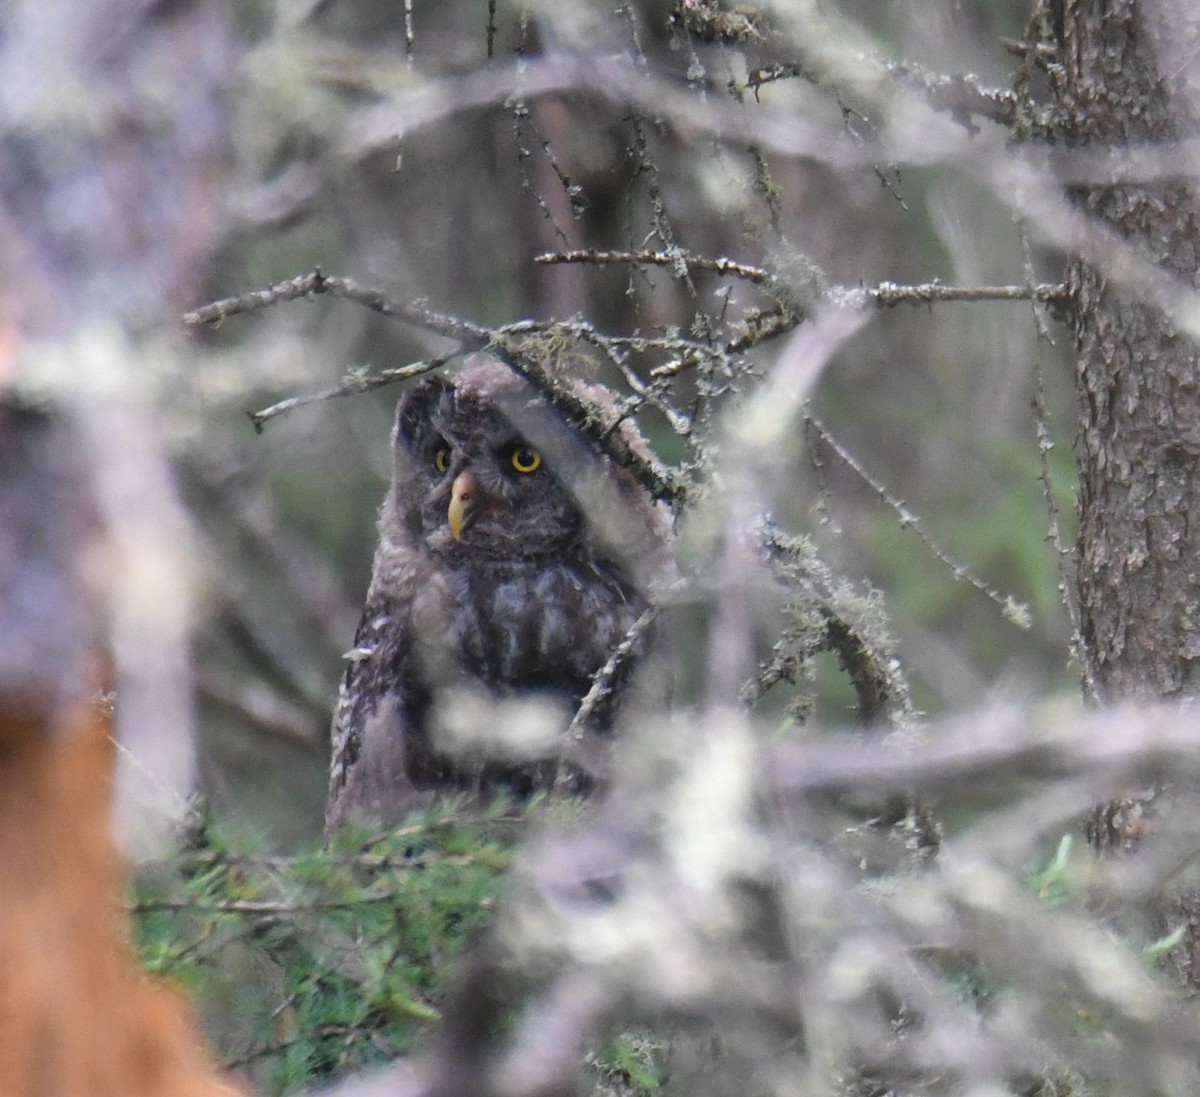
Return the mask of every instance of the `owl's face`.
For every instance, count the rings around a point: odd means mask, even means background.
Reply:
[[[554,470],[553,440],[552,434],[534,441],[512,425],[515,418],[528,427],[531,411],[543,418],[551,414],[540,407],[521,381],[506,373],[488,372],[489,383],[478,383],[467,373],[455,385],[440,377],[424,380],[409,390],[398,405],[394,440],[396,461],[395,502],[409,535],[439,555],[450,558],[533,559],[562,551],[581,541],[584,523],[582,512]]]

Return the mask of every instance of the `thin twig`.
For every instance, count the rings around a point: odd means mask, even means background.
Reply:
[[[1009,53],[1022,58],[1032,58],[1040,63],[1056,62],[1058,54],[1057,48],[1051,43],[1045,42],[1035,42],[1009,37],[1000,37],[997,42]]]
[[[239,1070],[261,1059],[280,1054],[309,1038],[322,1039],[338,1036],[344,1037],[348,1040],[358,1038],[358,1027],[353,1025],[328,1023],[315,1026],[310,1037],[306,1034],[285,1039],[273,1043],[260,1045],[238,1056],[223,1060],[221,1065],[228,1070]],[[294,994],[282,1004],[286,1005],[294,999]]]
[[[1094,702],[1099,701],[1099,692],[1087,658],[1082,633],[1080,612],[1073,594],[1073,578],[1068,572],[1067,562],[1073,555],[1063,540],[1049,457],[1054,445],[1051,435],[1050,418],[1045,396],[1043,356],[1039,350],[1035,362],[1035,394],[1032,402],[1039,459],[1039,473],[1047,514],[1047,538],[1050,542],[1055,556],[1056,586],[1067,615],[1070,630],[1069,647],[1071,656],[1080,668],[1085,696]],[[1032,287],[1036,282],[1028,231],[1023,221],[1018,221],[1018,230],[1027,284]],[[1039,342],[1054,345],[1045,314],[1044,302],[1034,298],[1032,302],[1032,311]]]
[[[561,169],[548,141],[541,132],[531,114],[529,106],[524,99],[516,99],[512,109],[512,136],[516,151],[518,171],[522,188],[533,198],[557,238],[566,244],[569,239],[558,223],[545,198],[530,176],[527,163],[533,154],[524,141],[524,130],[527,125],[538,142],[572,202],[571,184]]]
[[[404,0],[404,28],[405,52],[407,67],[412,70],[415,59],[414,46],[415,42],[413,18],[413,0]]]
[[[844,447],[819,419],[806,410],[804,420],[841,461],[863,481],[898,517],[902,528],[909,528],[936,559],[950,569],[955,578],[965,582],[1000,607],[1006,619],[1021,628],[1030,628],[1028,608],[1010,595],[1005,595],[989,585],[966,566],[956,561],[947,554],[925,529],[920,519],[908,506],[867,470],[849,450]]]
[[[352,395],[356,395],[428,373],[443,367],[456,356],[452,354],[379,371],[375,373],[352,373],[336,386],[320,391],[287,398],[259,411],[248,413],[256,431],[261,432],[264,424],[270,419],[311,403]]]
[[[1069,289],[1062,283],[1040,283],[1035,285],[949,286],[935,282],[915,285],[901,285],[891,282],[884,282],[864,292],[879,305],[889,307],[899,304],[925,304],[955,302],[1018,301],[1034,300],[1052,303],[1066,301]]]
[[[494,59],[494,47],[496,32],[496,0],[488,0],[487,7],[486,42],[486,55],[489,62]]]
[[[1068,288],[1064,283],[1048,283],[983,286],[949,286],[936,281],[920,284],[902,284],[886,281],[873,288],[834,287],[829,296],[852,296],[862,294],[880,306],[892,307],[899,304],[926,304],[954,302],[1010,301],[1034,300],[1048,303],[1058,303],[1067,300]],[[683,266],[744,279],[755,284],[782,287],[777,276],[760,267],[722,257],[714,258],[699,256],[683,251],[608,251],[579,249],[558,253],[545,253],[535,257],[534,262],[542,264],[583,263],[602,265],[626,263],[676,267]]]
[[[661,611],[661,607],[656,605],[648,608],[637,618],[622,640],[612,651],[607,661],[594,675],[590,688],[583,698],[567,730],[565,738],[569,740],[581,734],[598,706],[613,694],[618,676],[638,648],[645,634]]]
[[[974,74],[966,73],[947,74],[934,72],[912,61],[878,61],[890,76],[921,91],[934,109],[947,112],[968,129],[974,131],[971,116],[984,117],[1006,126],[1011,126],[1017,117],[1018,98],[1011,90],[987,87]]]
[[[774,282],[774,276],[761,268],[723,258],[711,258],[698,256],[679,250],[671,252],[641,250],[628,252],[600,251],[589,249],[581,249],[558,253],[545,253],[535,257],[534,262],[539,264],[588,263],[599,265],[623,263],[640,263],[674,268],[691,267],[720,274],[741,277],[757,284]]]
[[[249,727],[262,734],[307,747],[324,746],[327,741],[327,728],[310,718],[310,714],[269,690],[247,686],[210,670],[198,672],[196,686],[198,695],[206,701],[231,711]]]
[[[134,915],[156,912],[192,912],[231,913],[251,915],[285,915],[356,908],[361,905],[395,901],[399,894],[394,888],[386,891],[360,892],[347,898],[303,901],[235,899],[170,899],[162,898],[138,900],[128,905],[127,910]]]
[[[475,350],[485,345],[490,334],[486,328],[457,318],[433,312],[420,305],[400,302],[377,290],[362,286],[351,279],[338,276],[326,276],[318,269],[311,273],[273,284],[265,289],[218,300],[184,315],[183,321],[188,327],[220,323],[230,316],[256,311],[282,302],[304,298],[309,299],[324,294],[345,298],[381,314],[395,317],[449,338],[457,339]]]
[[[1045,398],[1043,365],[1039,354],[1036,366],[1035,396],[1032,402],[1040,467],[1039,472],[1047,513],[1047,536],[1055,556],[1056,572],[1056,586],[1067,615],[1070,630],[1069,649],[1082,674],[1085,695],[1092,701],[1099,700],[1099,690],[1091,671],[1082,636],[1080,612],[1072,593],[1072,578],[1068,573],[1066,562],[1073,555],[1063,541],[1049,458],[1054,445],[1050,432],[1049,414]]]

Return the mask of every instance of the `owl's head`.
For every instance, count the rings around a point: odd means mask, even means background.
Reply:
[[[573,438],[557,414],[540,400],[530,386],[499,362],[482,358],[469,363],[452,381],[439,376],[427,378],[410,388],[398,404],[394,434],[395,470],[393,505],[410,538],[443,556],[503,559],[538,558],[562,552],[581,542],[587,522],[569,486],[579,461],[579,439]]]

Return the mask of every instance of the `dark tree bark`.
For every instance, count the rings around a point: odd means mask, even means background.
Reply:
[[[1200,689],[1200,349],[1155,303],[1110,284],[1102,270],[1079,260],[1072,262],[1070,316],[1078,346],[1079,594],[1087,668],[1101,698],[1184,695]],[[1173,0],[1055,0],[1051,6],[1062,76],[1057,88],[1065,141],[1076,145],[1120,146],[1172,140],[1196,133],[1196,117],[1185,83],[1196,62],[1176,55],[1177,47],[1200,31],[1200,8]],[[1200,285],[1200,207],[1195,188],[1182,181],[1149,186],[1114,185],[1080,188],[1074,196],[1102,230],[1114,230],[1148,260],[1193,287]]]
[[[1087,675],[1098,699],[1187,696],[1200,688],[1200,349],[1152,297],[1111,283],[1100,268],[1077,259],[1071,263],[1069,314],[1078,346],[1079,596]],[[1196,134],[1196,109],[1186,81],[1196,61],[1176,58],[1177,43],[1193,40],[1200,27],[1200,9],[1174,0],[1055,0],[1052,9],[1062,75],[1057,87],[1065,141],[1076,145],[1115,146],[1170,141]],[[1111,230],[1155,266],[1193,288],[1200,286],[1200,196],[1186,180],[1154,184],[1081,187],[1074,196],[1102,231]],[[1196,810],[1196,788],[1135,791],[1095,811],[1088,836],[1100,849],[1130,850],[1161,829],[1158,819]],[[1200,988],[1200,882],[1179,872],[1162,894],[1141,931],[1159,938],[1182,924],[1189,929],[1167,957],[1168,966],[1189,989]]]

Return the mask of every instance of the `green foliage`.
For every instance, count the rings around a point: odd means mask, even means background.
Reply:
[[[502,800],[486,808],[447,800],[388,832],[348,829],[322,845],[287,858],[263,851],[245,834],[233,835],[207,817],[196,826],[187,849],[166,860],[141,867],[132,883],[130,905],[140,959],[150,971],[179,985],[195,999],[219,1062],[247,1076],[257,1092],[270,1095],[294,1092],[410,1053],[426,1030],[437,1022],[455,957],[490,923],[520,836],[540,818],[563,824],[578,818],[583,805],[571,799],[537,800],[522,809]],[[584,1057],[594,1093],[654,1097],[663,1091],[667,1076],[665,1040],[646,1029],[626,1029]]]
[[[630,1029],[621,1032],[608,1041],[597,1053],[589,1057],[589,1062],[599,1076],[598,1092],[610,1091],[624,1094],[635,1092],[655,1097],[662,1092],[667,1079],[666,1045],[662,1039],[645,1029]]]
[[[1085,1078],[1077,1072],[1060,1070],[1048,1073],[1043,1078],[1039,1079],[1038,1088],[1031,1093],[1031,1097],[1093,1097],[1097,1091],[1088,1084]]]
[[[1057,909],[1077,900],[1080,892],[1079,867],[1071,860],[1076,844],[1073,834],[1066,834],[1061,838],[1052,859],[1043,867],[1031,868],[1026,876],[1030,889],[1045,906],[1051,909]]]
[[[452,959],[490,919],[524,818],[502,804],[484,811],[453,802],[441,805],[389,833],[346,832],[328,846],[286,858],[265,854],[205,823],[188,852],[140,871],[134,883],[132,905],[137,944],[146,965],[194,994],[221,1060],[247,1074],[261,1093],[284,1093],[406,1053],[422,1030],[436,1020]]]

